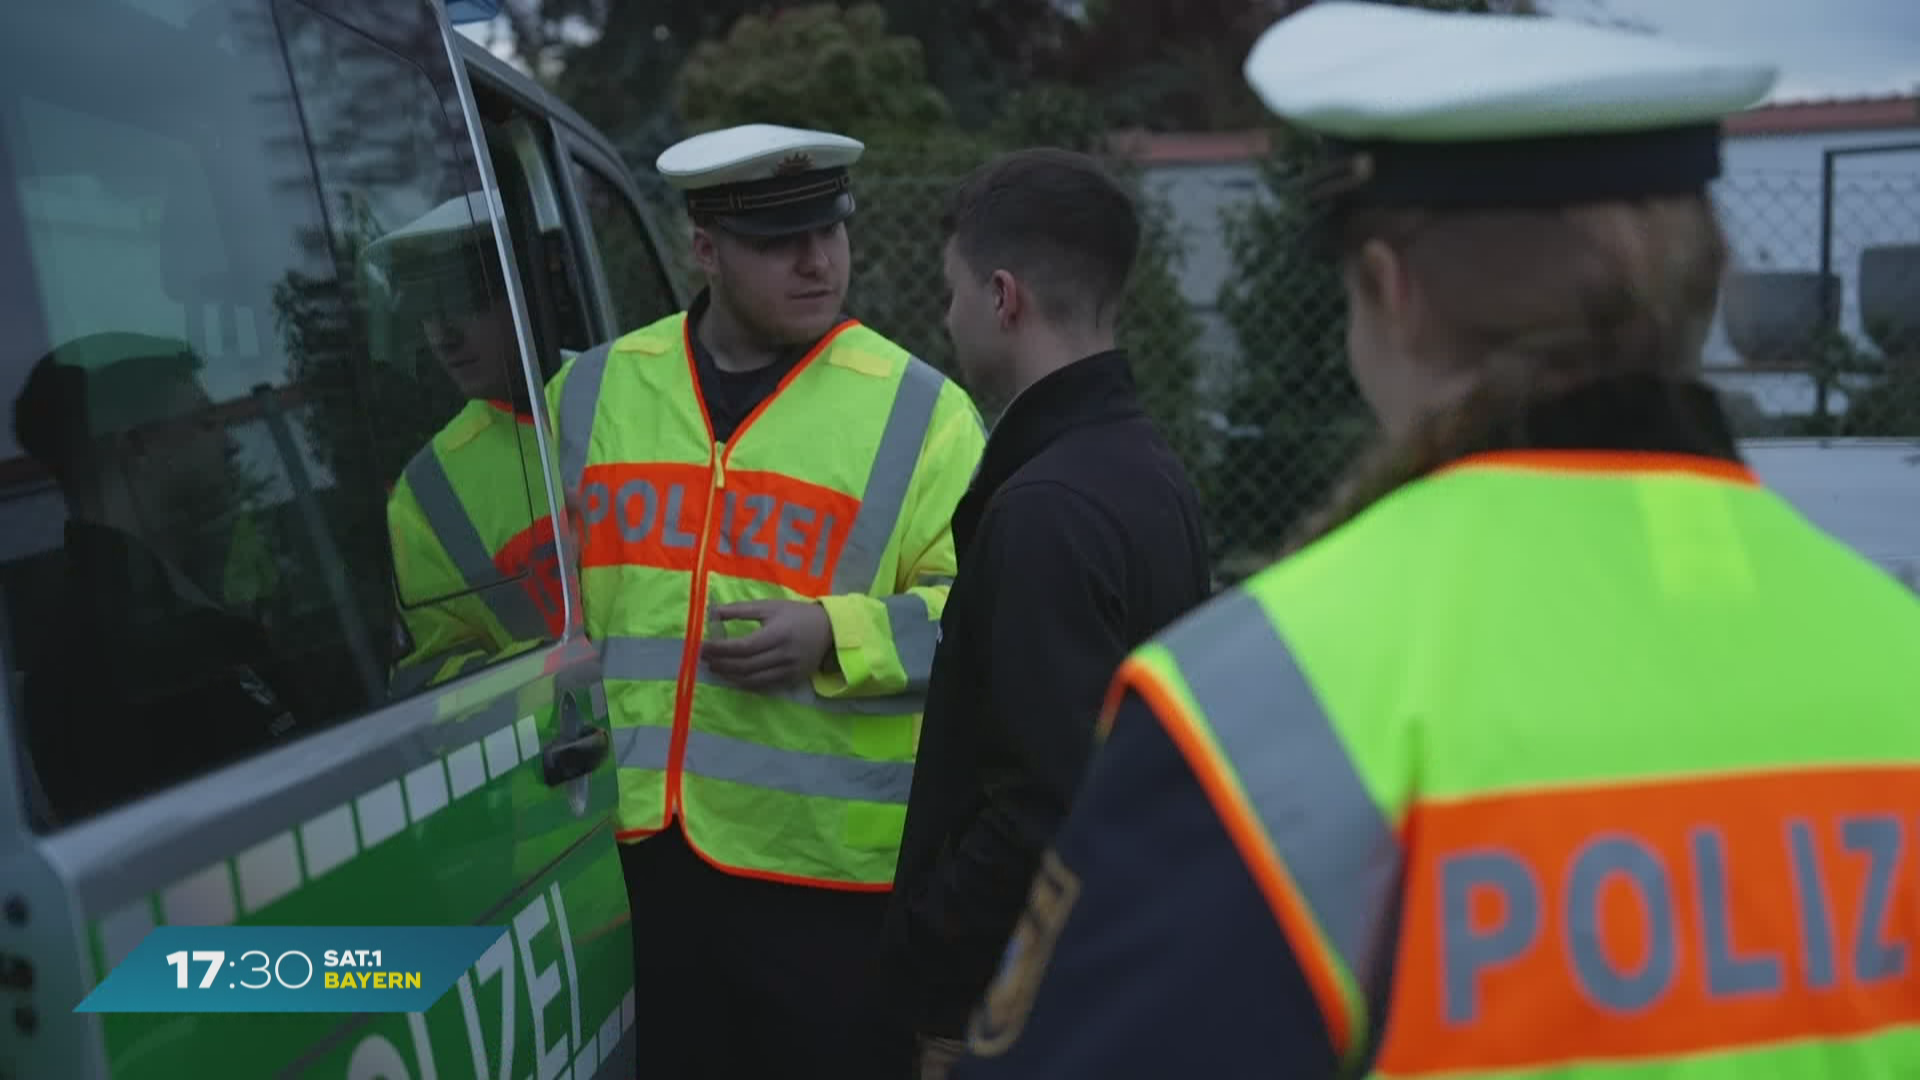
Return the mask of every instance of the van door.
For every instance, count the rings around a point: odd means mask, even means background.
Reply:
[[[14,1028],[0,1033],[0,1077],[324,1076],[363,1080],[624,1076],[632,1073],[631,927],[610,823],[615,797],[595,651],[578,635],[578,594],[550,486],[552,450],[538,395],[542,350],[510,229],[441,12],[425,0],[70,0],[58,5],[6,5],[0,36],[0,301],[15,347],[0,355],[0,386],[15,420],[0,449],[0,645],[9,677],[0,702],[0,963]],[[499,925],[500,939],[426,1014],[74,1014],[73,1006],[156,925]]]
[[[685,307],[688,296],[680,278],[662,260],[662,252],[673,250],[653,226],[628,175],[609,152],[571,131],[563,141],[567,184],[573,189],[583,227],[589,238],[587,254],[596,270],[595,279],[604,285],[599,300],[610,338],[640,328]]]

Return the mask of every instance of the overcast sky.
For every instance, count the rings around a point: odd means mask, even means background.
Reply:
[[[1920,0],[1547,0],[1543,6],[1554,13],[1581,16],[1600,10],[1642,24],[1666,36],[1749,53],[1781,64],[1782,75],[1773,100],[1885,94],[1920,90]]]

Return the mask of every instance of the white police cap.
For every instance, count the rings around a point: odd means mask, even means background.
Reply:
[[[1354,205],[1537,206],[1695,192],[1719,174],[1720,120],[1765,98],[1778,75],[1775,67],[1646,35],[1547,17],[1433,12],[1351,0],[1323,0],[1268,28],[1247,57],[1243,74],[1266,106],[1285,120],[1325,136],[1334,160],[1314,181],[1314,197]]]
[[[474,191],[447,200],[375,241],[377,245],[468,233],[491,225],[491,210],[489,201],[484,192]]]
[[[445,201],[368,244],[361,254],[362,264],[388,289],[400,289],[403,279],[439,276],[455,270],[488,272],[496,257],[491,247],[476,249],[476,243],[491,244],[491,211],[486,193],[475,191]],[[474,302],[485,303],[484,296]]]
[[[748,124],[692,136],[668,148],[656,159],[656,168],[671,185],[685,193],[689,211],[697,219],[710,219],[731,230],[752,235],[780,235],[829,225],[849,217],[855,208],[847,169],[864,153],[863,142],[832,133],[767,124]]]
[[[383,306],[403,318],[416,318],[427,314],[464,313],[484,310],[496,303],[504,303],[505,278],[494,245],[490,202],[485,192],[475,191],[449,199],[371,242],[361,253],[360,266],[372,286],[384,294]]]

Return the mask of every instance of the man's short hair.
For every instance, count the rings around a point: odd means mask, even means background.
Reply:
[[[1140,248],[1141,224],[1133,199],[1093,158],[1077,152],[1044,148],[1017,151],[997,157],[968,175],[952,195],[943,225],[962,261],[982,279],[999,269],[1009,271],[1034,293],[1044,314],[1053,321],[1103,321],[1115,314]]]

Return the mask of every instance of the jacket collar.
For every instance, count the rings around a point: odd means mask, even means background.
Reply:
[[[1609,451],[1686,455],[1737,463],[1742,461],[1734,433],[1714,389],[1701,382],[1638,374],[1597,380],[1530,407],[1514,421],[1493,430],[1464,456],[1506,451]]]
[[[952,521],[956,550],[965,554],[989,499],[1023,466],[1067,432],[1079,427],[1144,415],[1125,352],[1115,350],[1089,356],[1052,373],[1030,386],[1011,402],[994,425],[971,484],[955,509]]]
[[[1065,433],[1081,426],[1144,415],[1126,352],[1114,349],[1081,359],[1043,377],[1015,397],[992,427],[974,485],[989,494]]]

